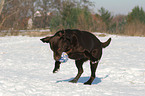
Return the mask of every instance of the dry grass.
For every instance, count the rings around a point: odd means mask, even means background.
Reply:
[[[51,32],[26,32],[25,34],[21,34],[19,35],[25,36],[36,37],[45,36],[51,34]]]
[[[138,22],[133,22],[135,23],[131,23],[126,26],[125,25],[125,29],[123,34],[131,36],[145,36],[145,24]]]
[[[0,37],[9,36],[24,36],[37,37],[45,36],[53,33],[49,32],[43,32],[35,31],[29,32],[25,31],[27,32],[14,31],[9,31],[11,32],[0,32]]]

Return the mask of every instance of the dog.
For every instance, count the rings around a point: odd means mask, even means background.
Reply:
[[[111,38],[109,38],[106,42],[102,43],[96,36],[91,33],[86,31],[82,31],[77,29],[64,29],[66,30],[61,30],[57,32],[52,36],[50,36],[40,39],[43,43],[49,43],[50,45],[51,50],[53,51],[53,55],[55,60],[55,66],[53,72],[54,73],[58,72],[58,71],[60,68],[61,61],[60,63],[59,60],[61,57],[62,52],[66,52],[67,53],[69,58],[75,60],[75,63],[78,70],[78,73],[76,77],[72,80],[69,82],[77,83],[78,79],[79,79],[83,72],[83,66],[82,68],[83,63],[89,60],[90,60],[91,75],[90,79],[86,82],[83,84],[90,85],[91,85],[96,76],[95,75],[95,74],[97,67],[102,55],[102,49],[106,47],[110,44],[111,40]]]

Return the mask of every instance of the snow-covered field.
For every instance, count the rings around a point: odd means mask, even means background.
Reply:
[[[78,83],[74,83],[67,82],[77,75],[77,71],[73,60],[69,60],[68,62],[61,65],[61,69],[58,73],[54,74],[52,72],[54,65],[54,61],[52,56],[52,52],[47,44],[43,44],[39,39],[42,37],[27,37],[23,36],[9,37],[0,37],[0,96],[144,96],[145,92],[145,37],[129,37],[121,36],[109,35],[106,37],[98,37],[102,41],[106,41],[110,37],[112,37],[112,41],[109,47],[108,47],[103,50],[103,55],[96,73],[97,77],[96,78],[91,86],[82,84],[89,79],[90,75],[90,67],[89,62],[86,62],[83,67],[84,67],[84,72],[80,79],[79,79]]]

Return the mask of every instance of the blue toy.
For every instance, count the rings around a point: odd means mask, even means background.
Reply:
[[[58,60],[62,63],[66,63],[68,60],[68,56],[66,52],[63,52],[60,59]]]

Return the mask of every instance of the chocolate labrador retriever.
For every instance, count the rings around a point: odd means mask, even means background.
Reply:
[[[75,63],[78,70],[78,73],[76,77],[72,80],[70,82],[76,83],[80,77],[83,72],[83,68],[82,66],[85,61],[90,60],[91,71],[91,75],[90,79],[86,82],[83,84],[86,84],[91,85],[91,84],[95,78],[95,75],[96,69],[98,65],[100,58],[101,60],[102,52],[102,48],[103,48],[107,47],[110,43],[111,42],[111,38],[109,38],[106,42],[102,43],[96,36],[91,33],[86,31],[82,31],[75,29],[67,29],[65,30],[61,30],[55,33],[55,35],[53,36],[43,38],[40,40],[44,43],[49,43],[51,48],[54,53],[55,65],[53,72],[54,73],[55,73],[59,70],[61,62],[59,62],[59,60],[61,57],[62,52],[66,52],[67,53],[69,58],[75,60]]]

